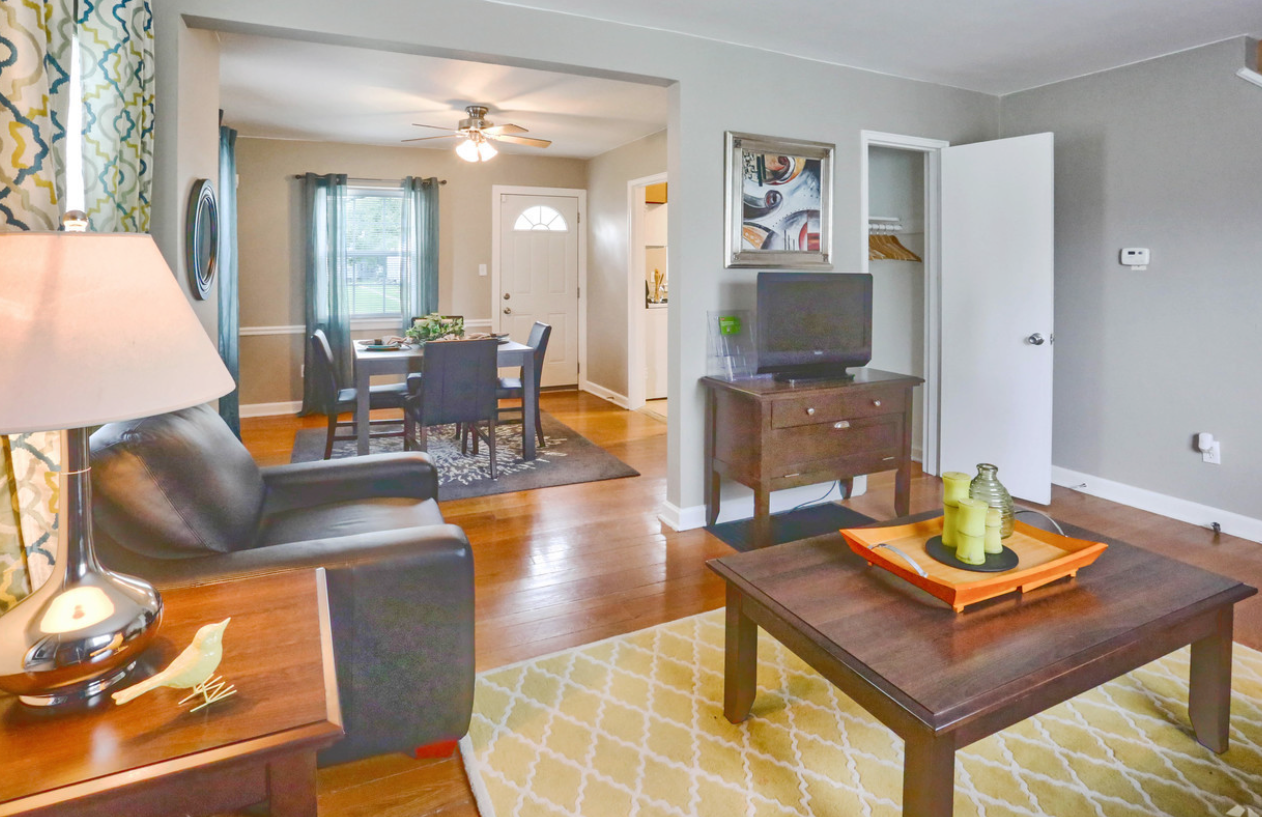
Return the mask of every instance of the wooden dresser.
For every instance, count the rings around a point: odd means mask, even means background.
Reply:
[[[896,469],[895,515],[907,515],[910,503],[912,390],[924,381],[919,377],[861,368],[852,381],[819,381],[807,384],[780,383],[767,376],[730,380],[706,377],[700,381],[707,389],[705,453],[705,496],[708,526],[715,523],[719,514],[721,477],[752,487],[755,493],[754,542],[760,547],[770,544],[770,492],[786,488],[842,480],[848,497],[855,476]]]

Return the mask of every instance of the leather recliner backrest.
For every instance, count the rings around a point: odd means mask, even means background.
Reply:
[[[142,419],[107,424],[90,436],[94,522],[103,534],[121,546],[153,558],[183,558],[249,549],[256,539],[266,488],[252,457],[219,416],[206,405]]]

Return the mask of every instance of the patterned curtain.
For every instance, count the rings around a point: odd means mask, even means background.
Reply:
[[[238,134],[234,129],[220,125],[220,136],[218,202],[219,224],[218,283],[218,342],[220,354],[238,387],[218,400],[218,411],[229,427],[240,438],[239,393],[239,316],[235,142]]]
[[[74,24],[71,0],[0,0],[0,184],[0,230],[56,230],[65,193],[66,114],[70,100],[69,70]],[[26,433],[0,439],[0,613],[4,612],[47,578],[55,560],[58,444],[57,433]]]
[[[152,15],[148,0],[104,0],[80,3],[78,26],[83,95],[83,147],[85,206],[94,232],[149,232],[154,116],[154,57]]]
[[[64,159],[67,111],[69,103],[69,70],[73,25],[72,0],[0,0],[0,184],[0,230],[56,230],[59,225],[59,204],[65,196]]]
[[[318,175],[307,173],[303,182],[304,217],[308,232],[307,241],[305,303],[306,337],[310,337],[317,327],[323,329],[329,340],[339,381],[345,385],[351,382],[349,295],[347,285],[344,227],[346,208],[347,175],[343,174]],[[302,414],[321,413],[324,409],[314,377],[305,377]],[[305,344],[305,372],[315,372],[309,344]]]
[[[438,311],[439,182],[437,178],[420,178],[408,176],[403,181],[404,200],[403,215],[403,248],[405,263],[409,265],[402,277],[403,287],[402,308],[403,330],[409,329],[413,317],[423,316]]]

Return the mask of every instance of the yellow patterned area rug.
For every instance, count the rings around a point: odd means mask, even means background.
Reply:
[[[895,817],[901,814],[903,742],[776,641],[760,632],[757,698],[752,716],[741,726],[730,725],[722,715],[724,618],[715,611],[478,675],[471,729],[460,747],[482,817],[577,815],[593,817],[852,815]],[[1230,750],[1219,757],[1194,741],[1186,713],[1188,650],[1182,650],[957,752],[955,810],[956,816],[1212,817],[1262,810],[1262,654],[1236,644]]]

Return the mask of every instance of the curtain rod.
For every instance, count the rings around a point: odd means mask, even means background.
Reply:
[[[348,181],[387,182],[385,183],[396,182],[401,182],[403,179],[378,179],[359,177],[348,177]],[[294,174],[293,178],[301,180],[305,178],[305,174]],[[441,185],[445,185],[448,183],[446,179],[440,179],[438,183]]]

